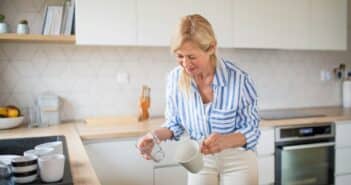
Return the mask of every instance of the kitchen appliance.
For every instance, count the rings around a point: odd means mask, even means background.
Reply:
[[[334,184],[334,149],[335,131],[333,123],[322,123],[317,125],[290,126],[282,127],[278,127],[274,130],[276,134],[275,139],[275,181],[277,185],[316,185],[314,184],[323,185],[329,185]]]
[[[62,103],[60,97],[56,95],[49,93],[45,93],[41,95],[40,95],[37,100],[37,104],[39,108],[40,125],[43,126],[48,126],[58,124],[61,122],[60,113],[61,109],[61,105]]]
[[[342,91],[342,95],[343,107],[351,107],[351,80],[346,80],[348,81],[343,81],[343,83],[342,87],[343,87]]]
[[[63,177],[60,181],[56,182],[50,183],[50,185],[73,185],[73,181],[71,173],[71,171],[69,163],[69,157],[66,139],[65,140],[65,136],[46,136],[44,137],[37,137],[25,138],[5,139],[1,139],[0,142],[0,155],[14,154],[15,155],[22,155],[24,151],[31,149],[40,144],[49,142],[60,141],[63,143],[63,153],[65,156],[64,173]],[[0,184],[12,185],[14,184],[13,179],[9,178],[5,179],[0,179]],[[41,181],[39,177],[33,182],[29,184],[34,185],[43,185],[48,184]]]

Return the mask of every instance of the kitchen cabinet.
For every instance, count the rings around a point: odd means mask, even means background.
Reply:
[[[154,185],[183,185],[187,184],[187,173],[182,166],[176,165],[166,165],[155,168],[154,169]]]
[[[351,179],[351,175],[345,175],[343,176],[337,176],[335,179],[335,185],[350,185]]]
[[[232,8],[233,1],[229,0],[221,0],[217,1],[207,0],[182,0],[176,1],[154,0],[145,1],[139,0],[137,9],[138,15],[138,45],[167,46],[170,44],[172,34],[173,34],[182,16],[197,13],[203,15],[211,22],[215,32],[220,47],[232,47],[233,33],[233,23],[231,6]]]
[[[350,137],[351,129],[351,120],[347,120],[345,121],[337,121],[335,125],[336,125],[336,133],[335,160],[335,184],[338,185],[345,185],[350,183],[351,181],[351,163],[349,159],[349,156],[351,156],[351,135]]]
[[[261,136],[258,143],[257,147],[258,163],[258,168],[259,184],[262,185],[274,184],[275,163],[274,162],[274,128],[269,127],[267,128],[262,128],[261,131]]]
[[[328,50],[328,49],[339,50],[346,50],[347,48],[347,0],[311,0],[311,36],[311,49]]]
[[[101,140],[94,141],[84,142],[85,148],[90,160],[97,175],[102,185],[114,185],[118,184],[129,185],[138,185],[153,184],[153,166],[152,162],[144,160],[139,154],[139,153],[135,146],[136,142],[136,138],[129,138],[125,139]]]
[[[163,142],[161,146],[165,152],[166,158],[159,163],[155,163],[152,161],[148,161],[142,158],[139,154],[139,152],[135,146],[137,138],[127,138],[123,139],[99,140],[94,141],[84,142],[85,148],[87,152],[96,173],[100,180],[101,184],[108,185],[122,184],[125,185],[142,185],[149,184],[160,185],[173,183],[174,184],[186,184],[187,178],[187,174],[186,170],[175,162],[174,157],[176,148],[175,146],[175,142],[171,141]]]
[[[137,23],[136,0],[130,0],[126,1],[122,0],[76,0],[76,43],[79,45],[137,45]]]
[[[267,48],[290,49],[303,49],[342,50],[346,50],[347,34],[347,0],[296,0],[292,1],[284,0],[268,0],[264,1],[256,0],[234,0],[234,47],[241,48]]]

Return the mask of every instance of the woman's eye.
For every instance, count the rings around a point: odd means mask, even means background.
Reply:
[[[192,56],[187,57],[191,60],[193,60],[197,58],[193,56]]]

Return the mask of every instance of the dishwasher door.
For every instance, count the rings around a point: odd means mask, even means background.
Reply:
[[[300,144],[294,145],[292,144],[288,145],[276,146],[276,183],[280,185],[329,185],[334,184],[334,142],[326,141],[327,142],[307,143]]]

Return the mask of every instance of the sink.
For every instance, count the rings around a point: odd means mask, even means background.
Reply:
[[[23,155],[24,151],[32,149],[37,145],[48,142],[57,141],[62,141],[63,145],[63,154],[64,154],[66,158],[64,175],[62,180],[54,183],[48,183],[51,185],[73,185],[73,181],[70,168],[68,151],[67,144],[65,136],[61,135],[56,136],[35,137],[25,138],[3,139],[0,140],[0,155],[5,155],[9,154],[18,155]],[[0,184],[3,185],[12,185],[16,184],[10,180],[12,179],[7,179],[3,180],[0,180]],[[37,180],[29,184],[32,185],[40,185],[49,184],[40,181],[40,178],[37,178]]]

